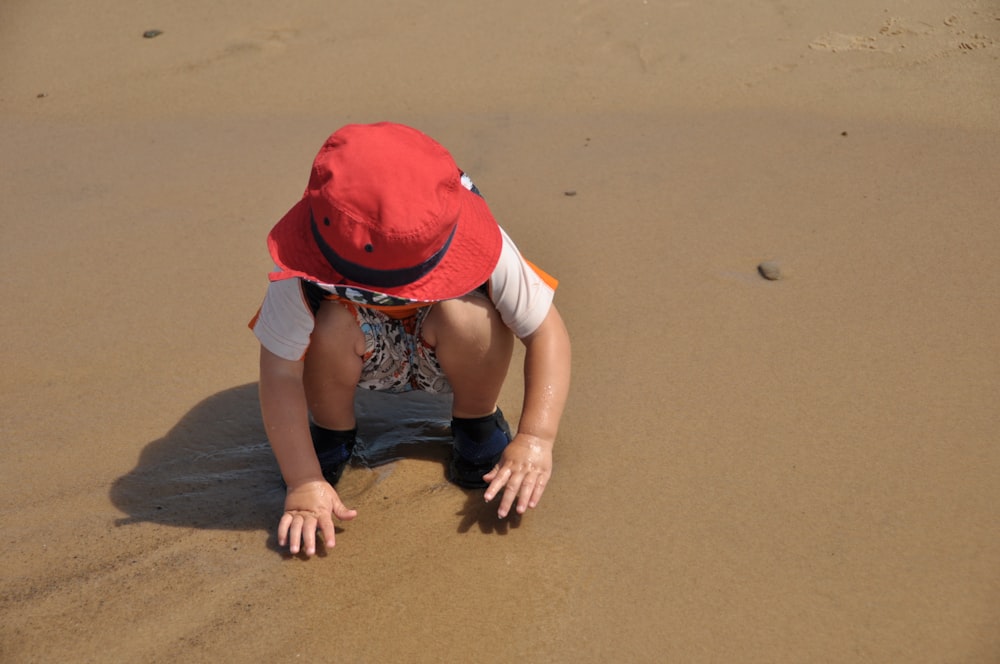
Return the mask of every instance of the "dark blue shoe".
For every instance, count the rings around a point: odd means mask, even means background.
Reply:
[[[452,419],[453,448],[448,470],[448,480],[464,488],[473,489],[485,488],[489,484],[483,480],[483,475],[491,471],[500,459],[504,450],[512,439],[510,428],[499,408],[491,415],[475,419],[457,418]]]
[[[337,483],[351,457],[356,441],[357,428],[347,431],[336,431],[323,428],[310,422],[310,432],[312,437],[313,445],[325,479],[333,486]]]

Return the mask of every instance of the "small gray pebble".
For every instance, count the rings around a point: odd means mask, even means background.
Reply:
[[[758,271],[762,277],[770,281],[778,280],[782,278],[780,267],[775,261],[764,261],[758,265]]]
[[[154,38],[162,34],[162,30],[152,29],[153,30],[148,30],[143,33],[143,37],[149,39]]]

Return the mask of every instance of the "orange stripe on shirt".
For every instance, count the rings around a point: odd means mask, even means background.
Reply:
[[[554,290],[558,288],[559,280],[552,276],[527,259],[523,259],[538,275],[548,286]]]
[[[404,319],[414,316],[419,309],[429,306],[434,303],[420,303],[394,306],[361,304],[338,296],[332,293],[328,293],[324,299],[331,301],[338,301],[346,304],[379,311],[394,319]]]

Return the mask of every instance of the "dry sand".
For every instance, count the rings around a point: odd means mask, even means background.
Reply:
[[[2,365],[0,660],[7,662],[337,661],[1000,662],[1000,306],[1000,180],[1000,8],[982,0],[611,2],[465,3],[196,2],[70,3],[35,0],[0,5],[0,226]],[[342,493],[359,511],[329,554],[308,560],[280,555],[273,537],[282,497],[255,404],[256,342],[245,327],[266,286],[265,233],[302,191],[313,154],[327,134],[344,123],[384,119],[416,125],[449,146],[527,255],[563,280],[557,300],[573,334],[575,383],[557,446],[554,481],[537,511],[502,523],[479,498],[444,483],[440,454],[347,472]],[[516,369],[501,404],[515,419],[520,406]],[[767,282],[755,270],[763,260],[777,261],[785,278]]]

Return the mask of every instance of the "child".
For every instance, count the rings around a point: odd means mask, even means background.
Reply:
[[[268,237],[268,248],[276,264],[264,302],[250,325],[261,344],[259,393],[264,426],[288,490],[277,539],[293,553],[315,554],[317,527],[327,548],[335,545],[333,518],[350,521],[357,513],[343,505],[334,488],[355,444],[354,394],[357,387],[398,392],[414,389],[453,393],[453,448],[447,478],[465,488],[484,488],[487,502],[503,491],[497,514],[504,519],[515,502],[518,514],[536,506],[551,475],[553,446],[570,383],[570,346],[567,331],[552,301],[557,281],[522,258],[514,244],[496,223],[480,193],[443,147],[417,130],[397,124],[347,125],[331,135],[318,153],[304,197],[275,225]],[[525,344],[525,397],[519,425],[514,438],[496,402],[511,359],[514,335]]]

